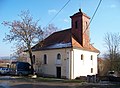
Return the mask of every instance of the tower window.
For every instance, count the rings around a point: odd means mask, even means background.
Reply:
[[[75,21],[75,29],[79,28],[78,27],[78,21]]]
[[[88,24],[89,23],[85,22],[86,29],[87,31],[88,25]]]

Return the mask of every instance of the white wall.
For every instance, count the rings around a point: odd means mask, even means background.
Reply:
[[[82,50],[78,49],[73,49],[70,48],[66,49],[61,49],[49,50],[39,51],[35,51],[34,50],[33,55],[35,55],[37,63],[38,61],[42,63],[41,66],[35,66],[36,69],[39,69],[39,72],[43,72],[45,74],[52,75],[56,76],[56,68],[57,66],[61,67],[61,75],[69,79],[75,79],[77,77],[90,75],[94,75],[97,74],[97,57],[98,53],[87,51]],[[61,55],[61,62],[59,61],[57,65],[56,63],[57,55],[59,52]],[[47,56],[47,60],[48,58],[47,62],[48,62],[47,64],[43,64],[43,59],[45,53]],[[84,57],[82,61],[81,59],[81,55],[82,53]],[[93,60],[91,60],[91,55],[93,55]],[[91,73],[91,68],[93,68],[93,73]],[[60,63],[62,64],[59,64]]]
[[[70,75],[70,70],[69,66],[70,66],[69,62],[70,58],[70,52],[71,48],[65,48],[67,49],[63,48],[65,49],[59,49],[49,50],[39,51],[35,51],[34,50],[33,55],[35,55],[36,61],[38,61],[42,62],[41,69],[40,71],[44,73],[45,74],[52,75],[56,76],[56,67],[61,67],[61,76],[63,76],[67,78],[71,78],[70,77],[69,73]],[[43,59],[45,53],[47,56],[47,61],[48,63],[47,64],[43,64]],[[61,61],[56,61],[57,59],[57,54],[60,53],[61,55]],[[35,65],[35,69],[38,69],[37,65],[36,67]]]
[[[97,57],[98,53],[87,51],[82,50],[78,49],[73,49],[73,51],[72,56],[73,54],[72,60],[73,58],[72,62],[73,64],[72,69],[74,73],[73,73],[72,77],[73,79],[77,77],[91,75],[96,75],[97,73]],[[81,60],[81,54],[83,54],[83,60]],[[93,60],[91,60],[91,55],[93,55]],[[91,73],[91,68],[93,68],[93,73]]]

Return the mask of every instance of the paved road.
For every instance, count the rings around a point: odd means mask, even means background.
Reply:
[[[26,80],[18,77],[4,76],[0,76],[0,88],[75,88],[75,85],[74,84],[70,85],[66,84],[63,85],[62,83],[54,82],[37,82],[33,80]]]
[[[4,76],[0,76],[0,88],[120,88],[120,86],[117,86],[112,84],[106,83],[101,83],[103,84],[99,83],[98,84],[88,83],[90,84],[86,83],[81,84],[79,83],[68,83],[54,82],[37,82],[33,80],[28,80],[22,79],[18,77]]]

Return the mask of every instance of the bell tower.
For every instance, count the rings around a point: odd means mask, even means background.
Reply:
[[[81,9],[78,10],[80,11],[76,13],[72,16],[70,16],[71,20],[71,24],[72,34],[75,39],[84,47],[89,47],[90,43],[90,40],[89,35],[90,37],[89,32],[89,25],[90,19],[86,14],[81,11]]]

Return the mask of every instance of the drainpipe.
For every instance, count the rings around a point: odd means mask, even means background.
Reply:
[[[72,62],[73,66],[73,79],[74,77],[74,49],[73,52],[73,64]]]
[[[72,75],[74,79],[74,52],[72,48],[70,52],[71,56],[70,61],[69,60],[70,66],[70,79],[72,79]]]
[[[70,49],[70,53],[69,64],[69,76],[70,74],[69,78],[71,79],[72,78],[71,75],[71,70],[72,72],[71,67],[72,67],[71,64],[71,58],[72,60],[71,56],[72,52]]]

